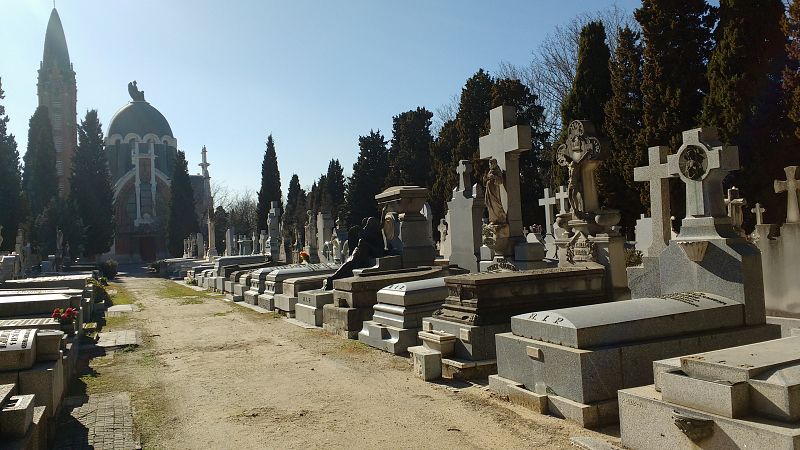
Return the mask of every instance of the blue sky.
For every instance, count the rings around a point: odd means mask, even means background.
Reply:
[[[358,154],[357,137],[379,128],[389,140],[393,115],[422,105],[433,111],[459,92],[465,80],[481,67],[493,72],[501,61],[524,65],[547,33],[580,13],[602,9],[614,4],[630,12],[640,4],[635,0],[484,1],[456,0],[241,1],[183,0],[58,0],[57,5],[77,77],[79,121],[88,109],[98,109],[105,131],[114,113],[129,101],[126,84],[135,79],[149,102],[168,118],[180,149],[186,151],[192,173],[197,173],[201,146],[208,146],[211,177],[234,191],[257,191],[260,181],[260,166],[267,134],[274,134],[284,195],[293,172],[299,174],[302,186],[307,187],[325,170],[331,157],[340,159],[348,175]],[[36,78],[52,1],[43,0],[0,0],[0,71],[11,128],[24,154],[28,121],[37,106]]]

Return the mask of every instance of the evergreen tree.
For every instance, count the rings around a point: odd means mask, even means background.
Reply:
[[[225,235],[226,231],[229,227],[229,218],[228,214],[223,206],[218,206],[214,212],[214,219],[215,243],[218,254],[223,256],[225,248]]]
[[[576,120],[589,120],[600,130],[604,130],[604,108],[605,104],[611,96],[611,86],[609,68],[610,53],[606,41],[606,31],[601,21],[591,21],[582,28],[579,39],[578,57],[574,81],[571,89],[561,106],[562,123],[565,131],[571,121]]]
[[[65,257],[75,257],[83,253],[83,248],[85,233],[84,225],[73,201],[69,198],[63,199],[53,196],[39,215],[35,217],[32,226],[32,239],[41,255],[57,254],[57,234],[59,229],[63,234],[63,251]]]
[[[713,45],[711,31],[715,21],[716,11],[703,0],[642,0],[642,7],[635,11],[634,16],[641,26],[643,43],[642,94],[643,103],[642,120],[643,128],[639,134],[638,147],[643,150],[651,146],[669,145],[674,153],[681,145],[681,133],[698,125],[702,108],[703,97],[708,90],[706,66]],[[685,209],[685,200],[682,184],[675,179],[670,181],[672,215],[682,219]]]
[[[461,93],[458,111],[456,115],[456,129],[458,137],[458,141],[454,149],[451,160],[453,165],[448,172],[448,185],[452,188],[457,185],[457,174],[455,165],[460,160],[471,160],[473,168],[473,177],[476,181],[486,171],[482,169],[486,165],[479,162],[479,137],[488,133],[489,129],[488,125],[489,113],[492,103],[492,88],[495,82],[486,71],[480,69],[472,77],[467,80]]]
[[[800,0],[792,0],[789,2],[788,15],[783,23],[783,30],[788,39],[786,46],[787,56],[787,63],[783,73],[783,85],[787,114],[793,123],[795,136],[800,139]]]
[[[2,229],[0,251],[9,251],[14,249],[17,231],[23,219],[21,209],[22,186],[19,155],[16,142],[14,136],[8,133],[7,125],[10,119],[5,113],[5,108],[0,102],[0,225]],[[0,78],[0,100],[4,99],[4,93],[2,89],[2,83]]]
[[[719,7],[719,24],[715,32],[717,41],[708,66],[709,93],[704,99],[703,124],[717,126],[722,140],[738,145],[741,170],[732,175],[732,181],[745,197],[766,205],[768,209],[777,213],[783,209],[773,192],[772,180],[782,172],[787,141],[780,131],[788,130],[781,89],[781,75],[786,63],[786,37],[780,26],[786,17],[782,0],[721,0]]]
[[[611,145],[612,152],[603,164],[599,177],[601,196],[604,202],[611,207],[620,209],[622,216],[621,223],[629,233],[633,231],[635,222],[642,210],[642,193],[647,199],[648,187],[647,183],[638,183],[633,181],[633,169],[647,162],[645,150],[637,145],[639,131],[642,127],[642,48],[639,34],[626,27],[617,31],[618,40],[615,53],[610,65],[612,94],[605,106],[605,131]]]
[[[267,220],[272,201],[282,201],[281,184],[276,152],[272,135],[268,135],[261,171],[261,187],[258,193],[257,217],[258,223],[258,227],[266,227]]]
[[[167,236],[168,242],[168,250],[171,256],[176,257],[181,256],[183,249],[183,242],[190,234],[199,231],[194,206],[194,196],[188,173],[188,165],[183,151],[178,151],[175,161],[174,170],[171,182],[171,189],[169,205],[168,230]]]
[[[58,195],[58,187],[56,169],[56,155],[51,124],[46,106],[39,106],[30,120],[29,126],[27,150],[24,156],[24,168],[22,177],[25,193],[29,202],[32,217],[38,217],[50,203],[52,199]]]
[[[393,135],[389,151],[389,160],[390,168],[385,187],[396,185],[414,185],[424,187],[430,187],[431,168],[430,163],[430,147],[433,140],[430,130],[433,113],[424,108],[418,107],[412,110],[399,114],[393,118]]]
[[[704,93],[709,91],[706,75],[706,63],[710,55],[712,43],[711,31],[715,20],[715,11],[703,0],[643,0],[642,5],[634,14],[641,27],[644,44],[642,89],[643,101],[643,126],[639,145],[644,148],[657,145],[669,145],[676,151],[680,144],[682,131],[696,127],[700,116]]]
[[[299,241],[302,242],[304,235],[304,226],[307,219],[306,210],[307,212],[307,199],[305,191],[301,188],[298,175],[293,174],[289,184],[287,195],[287,201],[283,217],[284,231],[285,236],[293,240],[294,233],[297,229]]]
[[[103,147],[104,139],[101,125],[96,110],[89,110],[78,128],[78,145],[74,157],[70,184],[71,188],[71,199],[85,228],[84,249],[85,255],[91,257],[109,251],[113,242],[115,227],[111,177]]]
[[[346,186],[346,181],[344,175],[343,169],[338,159],[332,159],[329,163],[326,175],[326,190],[329,203],[328,207],[333,218],[339,217],[340,209],[343,205]]]
[[[519,160],[521,204],[524,224],[544,224],[544,211],[538,205],[538,200],[542,195],[546,177],[549,167],[549,158],[545,151],[545,145],[548,135],[544,130],[544,109],[538,102],[537,96],[531,92],[529,88],[518,80],[506,79],[497,79],[492,88],[492,108],[505,105],[516,107],[516,125],[527,125],[531,127],[531,150],[522,153]]]
[[[446,204],[452,197],[452,191],[458,184],[456,167],[459,161],[453,161],[454,152],[459,139],[455,120],[450,120],[444,123],[431,147],[431,164],[433,172],[433,181],[431,189],[430,201],[435,225],[445,216]],[[438,229],[433,231],[438,236]]]
[[[345,208],[347,224],[351,226],[359,226],[363,218],[370,217],[377,217],[379,213],[374,196],[379,194],[389,172],[387,142],[380,131],[371,131],[369,135],[359,137],[359,156],[353,167],[353,173],[347,186],[345,197]]]

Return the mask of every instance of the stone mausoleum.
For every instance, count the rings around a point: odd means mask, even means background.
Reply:
[[[178,151],[177,143],[167,118],[146,100],[134,81],[127,86],[132,100],[116,112],[110,123],[106,136],[105,149],[113,184],[116,225],[115,241],[110,256],[121,262],[149,262],[168,257],[166,243],[166,236],[170,187]],[[211,208],[207,164],[201,174],[189,176],[195,194],[198,223],[204,223],[206,212]]]

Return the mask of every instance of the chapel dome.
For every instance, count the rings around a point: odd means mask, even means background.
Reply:
[[[161,137],[166,135],[174,138],[170,125],[164,116],[154,107],[145,101],[131,101],[116,112],[111,121],[107,135],[110,136],[118,134],[124,137],[130,133],[134,133],[141,137],[151,133]]]

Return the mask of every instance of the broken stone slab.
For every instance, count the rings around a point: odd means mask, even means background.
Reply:
[[[716,329],[743,326],[743,304],[716,295],[697,292],[666,295],[659,298],[647,298],[562,309],[540,311],[516,316],[511,318],[511,330],[515,335],[576,348],[586,349],[608,345],[640,341]]]
[[[800,336],[794,336],[746,345],[718,350],[681,357],[681,370],[690,377],[708,380],[723,380],[731,383],[744,382],[770,369],[790,363],[800,363]]]

